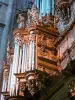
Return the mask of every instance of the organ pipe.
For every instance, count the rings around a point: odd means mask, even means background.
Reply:
[[[11,78],[12,68],[12,63],[10,66],[9,78],[8,83],[8,92],[10,90],[11,80],[12,76]]]
[[[26,71],[28,71],[28,46],[26,46]]]
[[[52,0],[52,15],[54,15],[54,0]]]
[[[23,50],[22,61],[22,67],[21,71],[23,74],[24,70],[24,54],[25,44],[23,44]]]
[[[29,60],[29,70],[33,69],[32,68],[32,41],[30,39],[29,48],[29,58],[28,56]]]
[[[35,50],[34,52],[35,47],[34,49],[35,45],[34,47],[34,41],[32,41],[32,70],[34,70],[34,54]]]
[[[25,47],[24,58],[24,71],[28,70],[27,69],[27,57],[28,59],[27,50],[27,45],[25,43]]]
[[[18,72],[19,74],[21,69],[21,65],[22,55],[22,49],[20,47],[20,52],[19,61]]]
[[[50,11],[50,0],[47,0],[46,5],[46,13],[48,13],[49,15]]]

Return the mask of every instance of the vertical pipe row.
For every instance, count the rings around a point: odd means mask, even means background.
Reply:
[[[40,19],[43,14],[43,16],[47,13],[48,14],[52,13],[50,14],[54,15],[54,0],[45,0],[47,1],[43,0],[35,0],[35,3],[37,7],[38,8],[40,13],[39,12]],[[39,4],[40,2],[40,6]]]
[[[16,42],[15,44],[14,55],[13,61],[12,72],[11,78],[12,76],[11,80],[11,84],[10,95],[15,95],[15,91],[16,83],[16,76],[15,78],[14,73],[17,73],[18,65],[19,52],[19,46]]]
[[[10,0],[12,1],[9,0],[9,4],[7,11],[6,19],[5,23],[5,27],[4,28],[2,37],[1,42],[0,55],[0,77],[1,75],[0,80],[0,92],[2,88],[2,77],[3,73],[2,75],[3,69],[3,62],[5,55],[6,47],[7,43],[7,39],[9,31],[10,23],[11,23],[12,15],[13,8],[14,0]]]

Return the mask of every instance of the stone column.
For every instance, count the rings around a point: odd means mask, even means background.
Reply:
[[[13,8],[14,0],[10,0],[9,3],[8,10],[7,8],[6,20],[5,24],[6,24],[5,28],[4,28],[1,42],[0,55],[0,93],[1,91],[2,87],[2,83],[3,69],[3,62],[5,55],[6,47],[7,43],[7,39],[9,31],[9,29],[12,17],[12,12]]]

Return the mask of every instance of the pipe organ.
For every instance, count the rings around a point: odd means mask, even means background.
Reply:
[[[7,59],[12,61],[9,62],[9,67],[4,67],[7,69],[5,70],[4,68],[4,73],[6,73],[9,75],[5,75],[3,76],[7,76],[7,80],[4,79],[3,82],[3,89],[2,93],[7,96],[10,95],[10,96],[21,95],[23,96],[24,95],[21,91],[21,88],[26,81],[26,73],[32,71],[36,69],[40,71],[48,73],[50,76],[55,75],[60,71],[59,67],[57,65],[58,58],[57,54],[57,50],[53,43],[54,43],[55,40],[58,34],[57,30],[52,26],[48,26],[48,28],[43,28],[47,25],[43,24],[39,24],[38,18],[37,20],[36,16],[38,12],[36,10],[34,5],[34,9],[33,9],[35,12],[32,11],[34,15],[35,18],[31,19],[34,21],[32,22],[38,22],[32,25],[31,21],[30,23],[27,24],[28,25],[27,28],[26,26],[26,22],[27,22],[25,17],[27,17],[24,12],[19,13],[17,18],[19,18],[18,21],[18,28],[17,28],[13,31],[14,41],[14,50],[9,49],[8,52],[9,55]],[[32,75],[29,79],[33,78],[35,76],[33,73]],[[7,64],[3,66],[7,66]],[[36,20],[38,21],[35,21]],[[29,25],[28,24],[31,24]]]

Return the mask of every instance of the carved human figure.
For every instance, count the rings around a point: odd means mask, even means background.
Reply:
[[[17,22],[18,24],[18,28],[24,28],[25,26],[25,19],[24,14],[20,14],[19,13]]]

